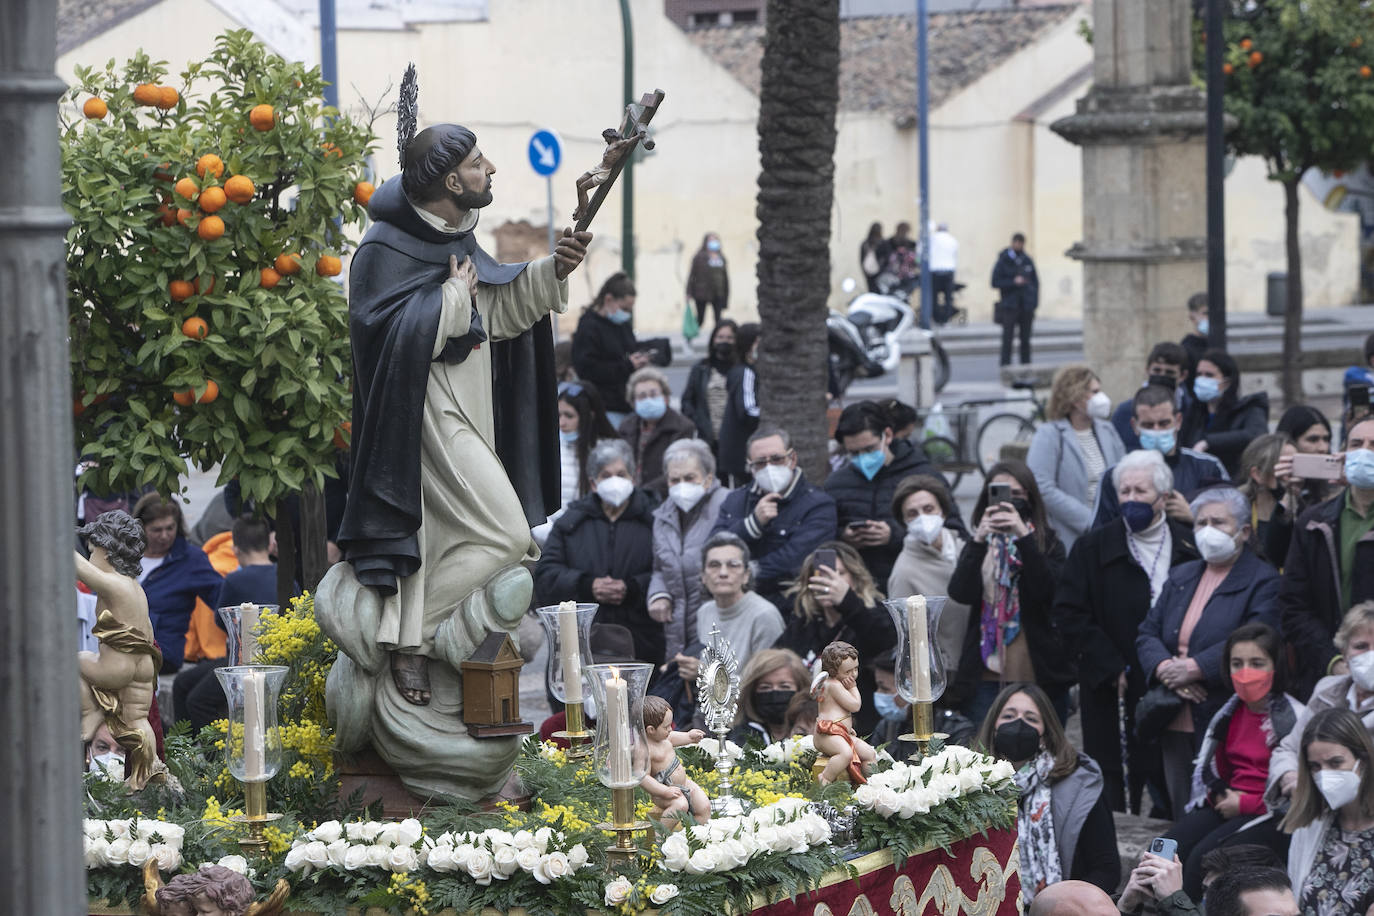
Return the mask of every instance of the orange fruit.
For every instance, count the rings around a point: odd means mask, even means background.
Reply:
[[[199,190],[197,183],[192,179],[188,177],[184,177],[175,183],[174,188],[175,193],[185,199],[193,202],[196,200]]]
[[[248,203],[253,197],[256,190],[252,181],[244,175],[234,175],[226,181],[224,187],[224,192],[229,200],[238,204]]]
[[[1349,47],[1357,49],[1362,46],[1363,42],[1363,38],[1360,36],[1358,36],[1349,43]]]
[[[179,92],[175,88],[165,86],[159,88],[159,99],[156,106],[163,110],[168,110],[176,107],[180,99]]]
[[[326,159],[332,156],[342,159],[343,151],[334,144],[330,142],[325,142],[321,147],[324,152],[324,156]]]
[[[349,449],[351,441],[351,421],[345,421],[336,428],[333,435],[333,443],[336,449],[343,450]]]
[[[225,229],[223,220],[216,216],[210,215],[202,218],[197,227],[197,234],[203,241],[214,241],[223,236]]]
[[[138,85],[134,90],[133,97],[138,104],[148,106],[155,106],[159,104],[161,100],[161,88],[155,84],[147,83]]]
[[[78,418],[82,416],[86,409],[81,396],[74,399],[73,408],[74,416]]]
[[[1253,68],[1259,65],[1264,60],[1262,52],[1254,51],[1249,54],[1248,60],[1249,66]]]
[[[212,153],[208,153],[203,155],[198,159],[195,167],[198,175],[202,178],[206,176],[207,172],[211,173],[217,178],[223,174],[224,168],[224,164],[220,157]]]
[[[299,273],[301,266],[298,253],[289,254],[283,253],[277,256],[274,262],[275,269],[280,275],[291,276]]]
[[[340,258],[330,255],[323,255],[316,261],[316,271],[319,276],[326,277],[332,277],[340,274],[342,267]]]
[[[1364,65],[1359,68],[1359,75],[1363,78],[1367,79],[1374,75],[1374,70],[1368,65]]]
[[[215,213],[227,203],[227,195],[222,188],[212,186],[204,189],[200,194],[198,203],[202,211],[208,213]]]
[[[169,285],[169,295],[173,301],[182,301],[188,298],[195,293],[195,287],[191,282],[183,280],[173,280]]]
[[[275,115],[273,107],[269,104],[260,104],[253,107],[248,114],[250,123],[257,131],[269,131],[275,126]]]
[[[266,289],[271,289],[278,285],[281,279],[281,274],[273,267],[263,268],[260,272],[260,287]]]
[[[208,334],[208,324],[202,319],[194,316],[185,320],[181,327],[182,332],[186,337],[198,340],[204,339]]]
[[[212,402],[217,399],[219,392],[219,387],[213,379],[207,379],[206,384],[206,389],[199,399],[199,403],[207,404]]]
[[[363,206],[367,206],[375,189],[372,183],[365,181],[360,181],[355,186],[353,194],[353,198],[355,202]]]
[[[186,407],[191,406],[194,402],[194,390],[177,391],[173,395],[173,400],[179,405]]]
[[[105,102],[97,97],[93,97],[85,102],[82,109],[84,116],[89,119],[96,120],[102,119],[108,114],[108,108]]]
[[[186,226],[188,221],[193,215],[191,211],[186,209],[178,208],[175,215],[176,221],[181,225]]]
[[[176,221],[176,210],[172,208],[167,204],[163,202],[157,210],[161,226],[168,227],[175,225]]]
[[[1245,38],[1240,41],[1240,47],[1242,50],[1249,51],[1253,47],[1253,43],[1251,39]]]
[[[1224,75],[1231,75],[1234,71],[1234,66],[1229,63],[1225,63],[1222,68]]]

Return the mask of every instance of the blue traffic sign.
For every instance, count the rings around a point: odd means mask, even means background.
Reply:
[[[550,130],[539,130],[533,134],[529,142],[528,151],[528,157],[532,168],[538,175],[549,176],[556,171],[561,161],[561,142],[556,133]]]

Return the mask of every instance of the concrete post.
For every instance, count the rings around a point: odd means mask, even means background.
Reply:
[[[72,414],[67,347],[64,234],[69,222],[60,205],[58,128],[54,103],[65,87],[55,74],[57,5],[43,0],[11,0],[5,4],[6,26],[0,33],[0,134],[5,141],[11,179],[0,183],[0,729],[7,749],[0,757],[0,810],[7,813],[8,825],[0,839],[0,913],[70,916],[87,912],[81,838],[81,802],[73,551]]]
[[[1077,104],[1077,113],[1054,123],[1051,129],[1083,148],[1083,239],[1067,252],[1084,263],[1084,346],[1087,359],[1114,400],[1130,397],[1141,381],[1148,351],[1156,342],[1181,339],[1186,330],[1186,299],[1205,287],[1205,107],[1203,94],[1190,85],[1192,4],[1187,0],[1094,0],[1094,86]]]

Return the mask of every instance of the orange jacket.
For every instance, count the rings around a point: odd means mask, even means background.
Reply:
[[[188,663],[209,659],[223,658],[227,656],[227,638],[225,632],[216,622],[216,611],[197,598],[186,637],[184,660]],[[213,568],[223,576],[238,569],[238,561],[233,549],[231,532],[226,531],[209,538],[202,548],[207,555]]]

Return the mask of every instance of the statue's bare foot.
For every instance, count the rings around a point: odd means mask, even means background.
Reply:
[[[428,705],[431,699],[430,686],[427,669],[428,659],[421,655],[392,652],[390,666],[394,683],[404,699],[414,705]]]

